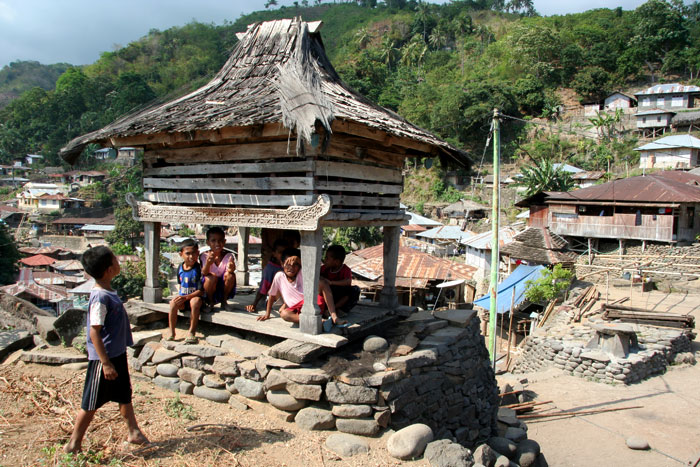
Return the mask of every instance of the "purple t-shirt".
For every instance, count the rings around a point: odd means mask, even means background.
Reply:
[[[100,360],[91,339],[89,330],[92,325],[102,325],[100,333],[109,358],[114,358],[126,352],[126,347],[133,345],[133,339],[127,314],[122,302],[115,291],[109,291],[99,287],[94,287],[91,292],[88,306],[87,321],[87,347],[89,360]]]
[[[263,295],[267,295],[277,272],[282,271],[282,266],[272,262],[273,261],[268,261],[268,262],[263,270],[261,283],[260,285],[259,292]]]

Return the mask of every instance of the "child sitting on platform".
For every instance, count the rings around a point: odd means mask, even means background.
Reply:
[[[342,314],[347,313],[357,304],[360,294],[360,289],[356,286],[352,286],[352,274],[351,270],[344,262],[346,255],[345,249],[340,245],[332,245],[327,248],[320,272],[322,279],[326,281],[330,287],[332,294],[334,298],[337,311]]]
[[[299,323],[299,316],[304,303],[303,283],[300,252],[298,249],[286,249],[282,256],[283,271],[278,272],[275,276],[269,291],[269,295],[265,315],[256,318],[260,321],[268,320],[274,303],[280,295],[284,302],[279,311],[280,316],[283,320],[295,323]],[[322,312],[327,309],[333,323],[340,324],[336,311],[332,293],[327,282],[322,280],[319,284],[318,304]]]
[[[259,303],[263,298],[268,296],[268,293],[276,274],[282,270],[282,254],[287,248],[287,242],[281,238],[274,241],[272,254],[263,271],[260,286],[253,303],[245,308],[249,312],[255,312]]]
[[[222,310],[232,311],[227,300],[234,297],[236,292],[235,260],[232,253],[224,249],[226,241],[224,231],[219,227],[211,227],[206,234],[206,241],[211,250],[201,254],[199,259],[202,266],[202,271],[203,283],[206,311],[210,311],[217,303],[221,303]]]
[[[185,239],[180,246],[180,255],[184,262],[179,266],[177,274],[178,286],[178,294],[170,301],[169,322],[170,334],[166,340],[175,340],[175,330],[177,319],[177,314],[179,310],[189,309],[191,311],[189,331],[185,340],[188,344],[197,342],[195,334],[203,301],[202,299],[203,291],[201,266],[198,261],[199,256],[198,245],[193,239]]]

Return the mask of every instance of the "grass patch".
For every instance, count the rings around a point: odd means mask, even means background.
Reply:
[[[172,418],[183,418],[189,420],[194,420],[197,418],[191,405],[183,403],[178,395],[177,396],[167,401],[165,408],[165,413]]]

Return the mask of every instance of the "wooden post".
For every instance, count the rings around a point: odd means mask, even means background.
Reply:
[[[621,239],[619,239],[619,258],[622,259],[623,253],[623,240]]]
[[[146,278],[145,285],[143,289],[143,300],[147,303],[158,303],[162,301],[162,289],[159,283],[160,249],[160,234],[161,224],[158,222],[144,222],[144,243],[146,266]]]
[[[384,237],[383,248],[383,269],[384,285],[380,297],[380,302],[382,306],[389,308],[396,308],[398,305],[398,298],[396,288],[396,278],[400,240],[400,228],[396,226],[383,226]]]
[[[248,259],[249,247],[249,233],[250,229],[247,227],[238,227],[239,242],[238,245],[238,261],[236,265],[236,281],[238,285],[249,285]]]
[[[300,328],[301,332],[308,334],[316,335],[322,333],[322,327],[321,310],[317,303],[317,298],[319,291],[319,286],[320,270],[322,250],[322,228],[320,227],[314,231],[301,231],[301,241],[302,269],[304,288],[304,302],[300,317]]]
[[[610,271],[606,271],[606,304],[610,303],[609,302],[609,275]]]
[[[642,253],[644,253],[646,248],[646,240],[642,240]]]
[[[591,242],[591,238],[588,238],[588,265],[591,265],[592,263],[592,259]]]

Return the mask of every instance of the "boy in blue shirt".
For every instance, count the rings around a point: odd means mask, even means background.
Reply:
[[[193,239],[185,239],[180,246],[180,256],[184,262],[179,266],[177,275],[178,285],[178,293],[170,302],[169,320],[170,336],[166,339],[174,341],[178,310],[189,308],[191,312],[189,330],[184,343],[193,344],[197,342],[195,334],[203,301],[202,271],[198,260],[199,254],[198,245]]]
[[[128,442],[135,444],[145,444],[149,442],[140,429],[135,417],[132,402],[132,391],[125,347],[133,345],[133,340],[129,320],[123,305],[117,294],[111,287],[111,280],[121,272],[119,262],[110,249],[104,246],[100,246],[87,250],[83,255],[81,261],[86,272],[95,279],[96,284],[91,293],[88,306],[87,321],[87,347],[89,361],[81,405],[70,440],[64,447],[65,453],[74,453],[80,451],[84,435],[98,408],[108,401],[119,402],[120,413],[127,423],[128,429]]]

